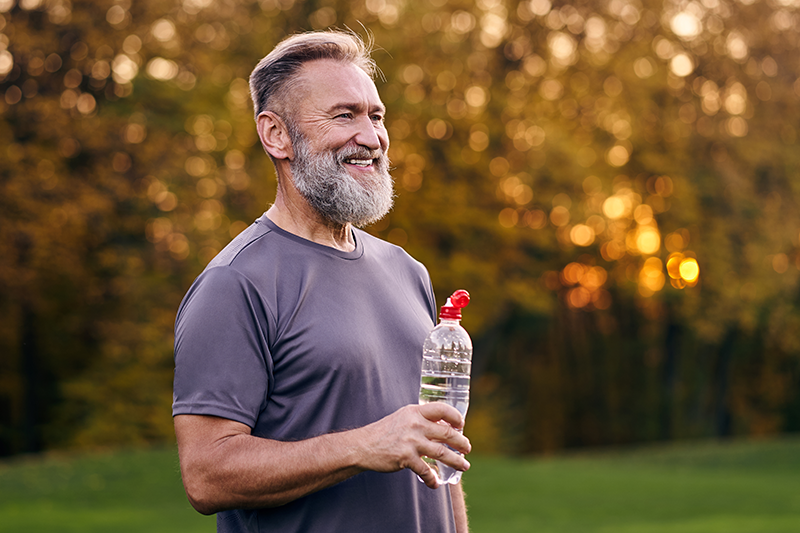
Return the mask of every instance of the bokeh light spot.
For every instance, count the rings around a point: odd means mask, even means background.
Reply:
[[[687,243],[684,242],[684,239],[682,234],[678,232],[673,232],[665,237],[665,245],[666,249],[670,252],[679,252],[684,249]]]
[[[644,296],[650,296],[664,287],[666,279],[662,270],[662,263],[660,259],[655,257],[651,257],[646,260],[639,274],[639,292]]]
[[[699,18],[692,13],[685,11],[679,13],[673,17],[670,23],[670,27],[675,34],[682,39],[687,40],[691,40],[702,32],[702,24]]]
[[[587,268],[584,264],[573,262],[565,266],[560,275],[561,282],[565,286],[569,286],[578,284],[583,276]]]
[[[592,300],[590,291],[580,285],[570,290],[567,295],[567,302],[570,307],[574,309],[579,309],[587,306]]]
[[[683,261],[684,257],[682,253],[676,252],[669,255],[666,264],[667,270],[669,277],[676,280],[681,279],[680,267],[680,263]]]
[[[488,101],[488,93],[486,89],[482,87],[478,86],[473,86],[468,88],[465,92],[465,100],[469,106],[474,107],[481,107],[485,105]]]
[[[670,69],[672,73],[679,77],[685,77],[692,73],[695,67],[694,62],[687,53],[679,53],[670,60]]]
[[[636,248],[643,254],[653,254],[659,251],[661,241],[659,231],[653,227],[643,226],[638,229],[636,237]]]
[[[570,238],[573,243],[578,246],[585,247],[591,245],[595,239],[595,233],[594,229],[587,225],[581,224],[576,224],[570,231]]]
[[[6,50],[2,50],[4,51],[0,51],[0,76],[4,76],[8,74],[12,69],[14,65],[14,59],[12,54]]]
[[[653,60],[647,57],[642,57],[633,62],[633,66],[634,72],[639,78],[644,79],[649,78],[655,74],[656,68]]]
[[[739,62],[744,62],[749,53],[749,47],[741,34],[736,31],[732,31],[728,36],[726,43],[726,48],[729,56],[733,59]]]
[[[602,206],[603,213],[610,219],[615,220],[625,216],[628,210],[628,207],[622,198],[618,196],[611,196],[605,200]]]
[[[570,218],[570,214],[569,210],[565,207],[560,205],[553,208],[550,214],[550,220],[554,225],[559,227],[564,226],[569,223]]]
[[[780,253],[773,256],[772,261],[772,266],[775,272],[780,273],[784,273],[788,270],[789,264],[789,259],[787,255],[783,253]]]
[[[500,225],[506,228],[510,228],[516,225],[519,219],[519,216],[516,210],[512,208],[505,208],[499,213],[498,218]]]
[[[616,145],[610,149],[608,153],[606,158],[608,163],[612,166],[616,167],[620,167],[626,164],[629,160],[630,156],[629,152],[625,146],[620,145]]]
[[[163,18],[154,22],[151,27],[151,33],[156,40],[163,42],[167,42],[176,36],[176,29],[174,23],[167,19]]]
[[[681,278],[688,283],[695,283],[699,277],[699,266],[696,259],[690,257],[682,260],[679,266],[679,270]]]

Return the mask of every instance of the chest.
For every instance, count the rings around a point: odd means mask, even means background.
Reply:
[[[394,275],[381,268],[362,268],[358,265],[344,264],[299,269],[285,277],[278,288],[269,347],[272,366],[272,384],[266,411],[276,416],[278,425],[292,423],[299,413],[304,413],[306,424],[312,420],[320,427],[341,428],[369,423],[417,399],[421,364],[422,344],[432,324],[425,280]]]

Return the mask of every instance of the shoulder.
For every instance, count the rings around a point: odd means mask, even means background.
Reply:
[[[354,229],[356,238],[362,241],[366,254],[379,259],[399,261],[407,265],[412,268],[419,269],[427,272],[423,264],[417,260],[401,247],[385,241],[362,230]]]
[[[223,265],[221,266],[207,267],[197,278],[193,283],[182,300],[178,313],[178,321],[184,320],[188,316],[193,316],[198,312],[205,314],[215,310],[227,309],[230,305],[236,306],[231,302],[240,302],[244,299],[249,300],[249,295],[253,292],[253,286],[246,277],[234,268]]]
[[[240,302],[244,300],[253,301],[260,291],[258,280],[253,277],[260,267],[262,272],[268,271],[270,254],[264,252],[264,248],[268,246],[272,229],[259,219],[239,234],[211,261],[194,281],[183,299],[178,314],[179,319],[191,309],[224,308],[228,302]]]
[[[206,268],[206,270],[222,266],[231,266],[237,262],[247,261],[250,255],[245,252],[250,250],[254,244],[262,242],[274,231],[268,224],[264,223],[263,216],[240,233],[213,258]]]

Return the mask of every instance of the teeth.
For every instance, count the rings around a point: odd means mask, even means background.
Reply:
[[[346,160],[347,163],[365,167],[370,165],[372,164],[372,160],[371,159],[365,160],[353,159],[350,159]]]

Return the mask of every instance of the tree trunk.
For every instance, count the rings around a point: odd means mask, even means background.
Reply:
[[[667,323],[665,339],[665,356],[662,369],[662,397],[660,419],[660,436],[662,440],[669,440],[674,437],[673,433],[675,413],[677,375],[680,326],[675,319],[672,311],[668,306],[667,313]]]

